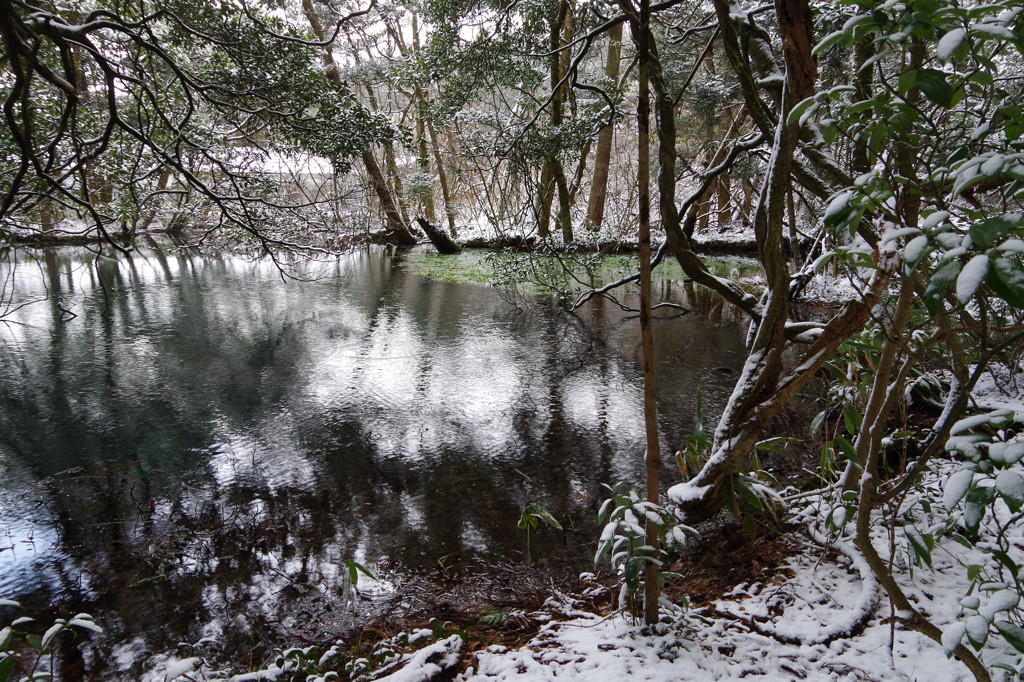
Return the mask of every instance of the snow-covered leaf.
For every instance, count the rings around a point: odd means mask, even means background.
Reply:
[[[976,531],[980,525],[981,521],[984,519],[986,506],[969,500],[964,504],[964,521],[967,528],[972,531]]]
[[[908,265],[912,268],[917,266],[927,252],[927,248],[929,245],[929,238],[925,235],[919,235],[908,242],[904,249],[904,258]]]
[[[948,658],[952,656],[955,649],[959,646],[967,628],[966,623],[962,622],[955,622],[946,628],[943,632],[941,637],[941,641],[944,651]]]
[[[66,623],[62,621],[58,621],[53,624],[45,633],[42,637],[40,647],[45,650],[49,648],[57,634],[66,628]]]
[[[920,234],[920,228],[902,228],[888,231],[883,236],[880,243],[884,244],[896,240],[902,239],[909,236]]]
[[[102,633],[103,629],[90,619],[74,618],[67,624],[98,633]]]
[[[951,475],[947,480],[944,487],[943,498],[943,504],[947,510],[952,510],[967,493],[973,481],[974,475],[974,471],[967,469],[963,469]]]
[[[972,431],[983,425],[990,423],[1001,424],[1005,423],[1007,419],[1013,416],[1013,412],[1008,409],[998,409],[983,414],[970,416],[957,421],[950,430],[950,434],[955,436],[963,433]]]
[[[837,255],[835,251],[827,251],[819,256],[812,264],[811,268],[813,272],[820,273],[829,262]]]
[[[970,26],[970,32],[984,38],[993,38],[1003,40],[1013,41],[1015,38],[1013,31],[1005,26],[989,23],[976,23]]]
[[[0,607],[20,607],[20,603],[16,601],[8,599],[0,598]]]
[[[963,268],[956,279],[956,293],[958,302],[963,305],[972,298],[988,273],[989,265],[989,258],[985,253],[974,256]]]
[[[930,568],[932,567],[931,546],[929,539],[924,535],[914,526],[910,525],[904,529],[906,535],[915,555],[925,563]]]
[[[943,222],[949,219],[950,215],[949,211],[936,211],[931,213],[921,221],[921,228],[925,230],[932,230]]]
[[[997,247],[997,251],[1012,253],[1020,253],[1024,252],[1024,240],[1015,238],[1006,240]]]
[[[983,606],[979,610],[980,614],[990,620],[992,620],[996,613],[1009,610],[1015,608],[1019,602],[1020,596],[1016,591],[1005,589],[994,592]]]
[[[1019,652],[1024,652],[1024,631],[1018,626],[1008,621],[996,621],[994,625],[998,632]]]
[[[1018,511],[1024,503],[1024,477],[1018,471],[1012,470],[1003,470],[996,476],[996,487],[999,493],[1004,499],[1014,512]]]
[[[164,682],[169,682],[195,670],[201,664],[202,660],[198,656],[177,661],[169,666],[166,670],[163,678]]]
[[[963,28],[958,28],[946,33],[939,41],[936,47],[936,59],[941,63],[945,63],[951,60],[958,47],[960,46],[967,34],[967,30]]]
[[[1024,458],[1024,442],[1015,442],[1013,443],[993,443],[989,449],[989,457],[994,463],[1006,466],[1012,465]]]
[[[825,223],[828,224],[835,221],[847,210],[854,195],[853,190],[847,190],[836,195],[829,204],[823,217]]]
[[[989,632],[989,621],[982,616],[975,615],[968,618],[966,622],[966,633],[968,640],[976,650],[980,650],[987,641]]]

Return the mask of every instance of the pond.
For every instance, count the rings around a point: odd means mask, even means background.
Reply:
[[[81,651],[69,647],[61,658],[65,679],[134,680],[182,643],[217,637],[235,663],[257,665],[271,644],[297,634],[312,639],[343,633],[361,613],[412,607],[415,592],[467,566],[470,575],[484,575],[499,564],[575,573],[591,567],[603,484],[642,480],[643,436],[638,322],[633,311],[596,299],[572,315],[541,296],[512,296],[498,288],[423,277],[424,254],[405,255],[381,248],[294,266],[285,277],[272,261],[152,250],[114,257],[77,250],[10,254],[1,276],[15,281],[14,303],[27,303],[0,323],[0,597],[18,599],[39,620],[89,611],[106,630]],[[720,413],[742,360],[743,317],[735,308],[679,279],[662,278],[655,295],[691,310],[662,309],[656,328],[661,432],[666,453],[674,452],[695,423],[695,399],[700,388],[709,415]],[[566,529],[534,532],[527,562],[525,533],[517,528],[518,516],[531,501],[545,506]],[[351,608],[345,605],[346,561],[357,561],[375,574]],[[679,479],[670,461],[664,469],[668,483]],[[5,624],[16,614],[0,610]]]

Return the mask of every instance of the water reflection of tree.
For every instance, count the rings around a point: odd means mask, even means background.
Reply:
[[[342,560],[379,561],[411,571],[499,556],[521,558],[524,540],[514,523],[525,504],[536,500],[573,525],[568,534],[544,533],[533,540],[536,554],[583,563],[589,554],[599,487],[633,468],[633,416],[637,372],[632,327],[613,306],[593,306],[578,320],[552,308],[511,309],[490,290],[423,280],[395,267],[391,254],[380,250],[355,257],[332,274],[359,273],[334,284],[283,285],[258,265],[169,253],[90,263],[84,271],[64,255],[48,269],[48,284],[78,299],[111,295],[107,315],[89,314],[67,326],[52,315],[0,349],[0,445],[36,479],[47,480],[43,505],[62,538],[60,588],[40,586],[36,603],[50,602],[55,591],[104,620],[112,641],[141,634],[151,651],[172,650],[178,641],[199,640],[205,623],[219,622],[226,645],[237,652],[308,628],[308,636],[345,627],[349,617],[339,605]],[[686,406],[711,357],[739,343],[730,309],[717,309],[709,296],[667,284],[662,293],[720,321],[708,328],[685,319],[664,321],[659,354],[677,377],[660,388],[677,417],[665,420],[668,444],[691,425]],[[432,405],[465,395],[465,357],[452,357],[453,349],[488,354],[471,367],[486,391],[492,368],[513,383],[484,422],[461,406]],[[402,342],[409,358],[382,371],[408,371],[411,395],[375,402],[373,376],[366,372],[373,354]],[[90,658],[92,676],[113,675],[109,643],[104,654]],[[329,375],[331,354],[347,356],[354,373]],[[672,356],[679,347],[693,350],[684,357]]]

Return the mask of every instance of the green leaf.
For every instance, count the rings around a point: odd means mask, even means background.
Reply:
[[[863,421],[863,417],[857,408],[851,403],[847,403],[844,407],[842,412],[845,427],[850,434],[857,433]]]
[[[1024,653],[1024,630],[1009,621],[997,621],[993,624],[997,630],[1006,640],[1010,644],[1018,651]]]
[[[736,490],[743,501],[751,508],[757,511],[764,511],[764,503],[757,495],[748,483],[742,477],[737,479],[736,486]]]
[[[1007,554],[1003,551],[998,549],[991,549],[989,550],[1003,566],[1011,571],[1013,575],[1017,575],[1020,569],[1017,563]]]
[[[924,296],[927,309],[934,315],[941,309],[943,302],[943,296],[946,290],[953,286],[962,268],[960,261],[955,260],[947,263],[937,270],[930,279],[926,288]]]
[[[539,503],[529,503],[524,509],[520,518],[518,526],[521,530],[528,526],[531,528],[536,528],[539,522],[544,522],[547,526],[563,530],[561,524],[545,509]]]
[[[996,245],[998,241],[1009,234],[1020,226],[1023,218],[1022,214],[1005,214],[992,217],[978,223],[972,224],[969,230],[972,243],[977,249],[989,249]]]
[[[37,635],[33,634],[26,634],[25,637],[26,641],[35,649],[38,651],[42,651],[42,644],[41,637]]]
[[[949,85],[943,72],[933,69],[919,69],[916,75],[916,84],[929,100],[947,109],[954,107],[954,89]]]
[[[979,70],[969,76],[968,81],[974,83],[985,86],[990,86],[994,84],[994,79],[990,72]]]
[[[932,563],[931,549],[927,540],[914,525],[905,528],[905,533],[914,552],[929,568],[933,568]]]
[[[850,461],[854,463],[858,468],[862,468],[862,464],[857,455],[854,447],[850,441],[843,436],[836,436],[835,441],[843,455]]]
[[[959,544],[968,549],[972,549],[974,547],[969,540],[962,535],[954,532],[950,537]]]
[[[918,70],[914,69],[910,69],[899,75],[897,87],[899,92],[905,94],[917,85]]]
[[[0,682],[6,682],[15,668],[18,659],[13,655],[11,655],[0,658]]]
[[[1018,307],[1024,307],[1024,268],[1013,256],[1005,256],[993,259],[985,282],[994,292],[1013,306]]]
[[[787,119],[787,124],[792,125],[798,121],[802,124],[804,122],[803,115],[806,112],[811,112],[812,108],[816,108],[817,101],[814,97],[810,97],[796,104],[791,111]]]
[[[845,40],[846,36],[844,31],[840,30],[832,33],[824,37],[812,50],[812,55],[817,55],[821,52]]]
[[[359,573],[362,573],[372,580],[377,580],[376,576],[368,569],[363,565],[351,559],[346,559],[344,562],[349,574],[349,579],[352,585],[356,585],[358,583]]]

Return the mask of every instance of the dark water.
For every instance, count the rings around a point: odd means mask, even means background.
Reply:
[[[77,251],[12,255],[0,276],[16,273],[15,302],[45,299],[11,313],[0,327],[0,597],[19,599],[42,620],[89,610],[108,631],[82,653],[68,648],[62,661],[67,679],[139,679],[153,656],[208,635],[229,643],[233,660],[259,662],[267,644],[291,633],[339,632],[350,612],[340,606],[347,558],[372,567],[382,580],[365,586],[368,603],[401,600],[413,577],[447,566],[524,561],[525,536],[515,523],[528,502],[542,503],[567,529],[533,534],[532,556],[562,570],[586,570],[593,552],[602,483],[642,479],[643,436],[637,319],[615,305],[594,301],[574,317],[541,300],[525,308],[510,304],[497,289],[427,280],[402,267],[401,256],[376,249],[292,271],[314,281],[285,281],[271,262],[152,251],[114,259]],[[658,283],[661,298],[681,302],[694,312],[658,322],[659,396],[664,444],[672,453],[693,425],[696,390],[702,388],[709,415],[720,413],[734,377],[719,368],[740,366],[742,330],[739,312],[677,281]],[[69,320],[57,304],[79,313]]]

